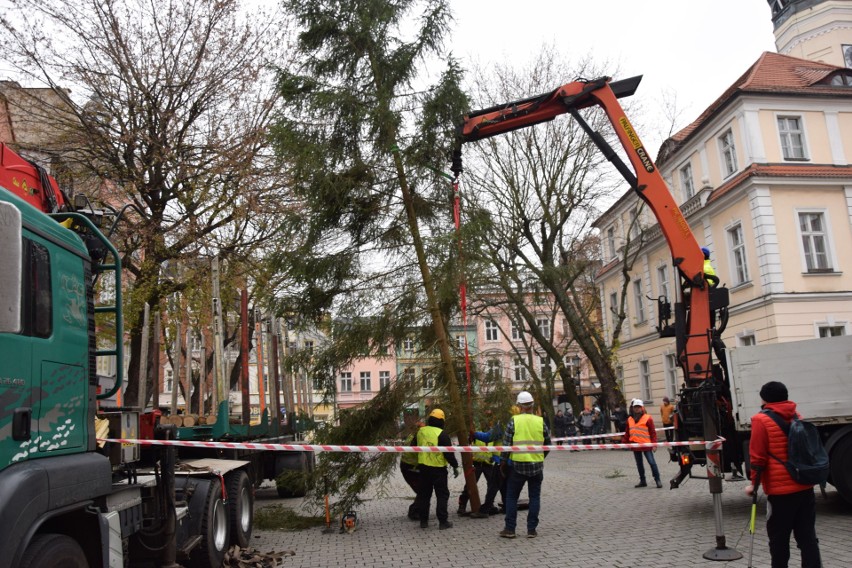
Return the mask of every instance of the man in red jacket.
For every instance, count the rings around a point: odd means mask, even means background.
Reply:
[[[751,420],[750,458],[752,484],[745,488],[746,494],[753,495],[755,482],[760,482],[767,497],[767,528],[772,568],[787,568],[790,555],[790,537],[792,533],[801,552],[801,567],[806,568],[818,568],[822,567],[815,527],[815,499],[813,485],[803,485],[794,481],[783,464],[788,459],[787,436],[769,415],[758,413]],[[789,423],[797,415],[795,402],[788,400],[788,391],[783,383],[772,381],[764,384],[760,391],[763,409],[770,410]]]

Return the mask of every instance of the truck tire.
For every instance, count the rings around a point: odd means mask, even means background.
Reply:
[[[76,541],[67,535],[57,534],[40,534],[33,538],[26,550],[21,560],[20,568],[89,568],[87,559],[82,549]]]
[[[230,543],[238,545],[242,548],[248,548],[252,532],[254,499],[252,487],[246,472],[242,470],[237,470],[230,473],[226,478],[229,507],[230,531]]]
[[[222,566],[225,554],[228,548],[229,534],[228,512],[225,503],[222,498],[221,489],[218,480],[213,480],[209,489],[201,520],[200,534],[202,538],[201,542],[191,551],[189,559],[189,566],[193,568],[206,568]]]
[[[831,448],[830,459],[830,465],[831,481],[842,498],[848,503],[852,505],[852,434],[847,434],[841,439]]]

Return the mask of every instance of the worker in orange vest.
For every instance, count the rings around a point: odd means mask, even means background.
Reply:
[[[627,426],[623,438],[623,443],[657,443],[655,426],[650,415],[646,413],[643,401],[639,399],[633,399],[631,403],[631,414],[628,419]],[[643,457],[648,461],[657,488],[663,488],[658,468],[655,460],[653,448],[638,448],[633,450],[640,479],[635,488],[647,487]]]
[[[674,439],[674,432],[673,428],[674,422],[674,414],[675,408],[667,395],[663,399],[663,405],[661,405],[660,410],[662,426],[665,428],[670,428],[665,430],[666,441],[671,443]]]

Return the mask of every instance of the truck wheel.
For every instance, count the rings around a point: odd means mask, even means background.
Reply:
[[[20,568],[88,568],[89,564],[82,549],[76,541],[68,536],[60,534],[41,534],[33,538],[22,557]]]
[[[196,568],[203,568],[222,566],[228,546],[229,527],[227,509],[221,495],[221,487],[217,480],[213,480],[208,492],[200,527],[201,542],[190,552],[189,566]]]
[[[244,548],[249,546],[252,531],[254,502],[253,491],[247,473],[242,470],[236,470],[226,477],[229,506],[230,530],[230,542]]]
[[[847,503],[852,504],[852,434],[848,434],[835,444],[831,451],[830,458],[830,466],[831,480],[840,495]]]

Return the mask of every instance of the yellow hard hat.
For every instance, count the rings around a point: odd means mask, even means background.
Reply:
[[[436,409],[432,410],[429,416],[432,417],[442,420],[444,420],[445,416],[444,412],[440,409],[436,408]]]

